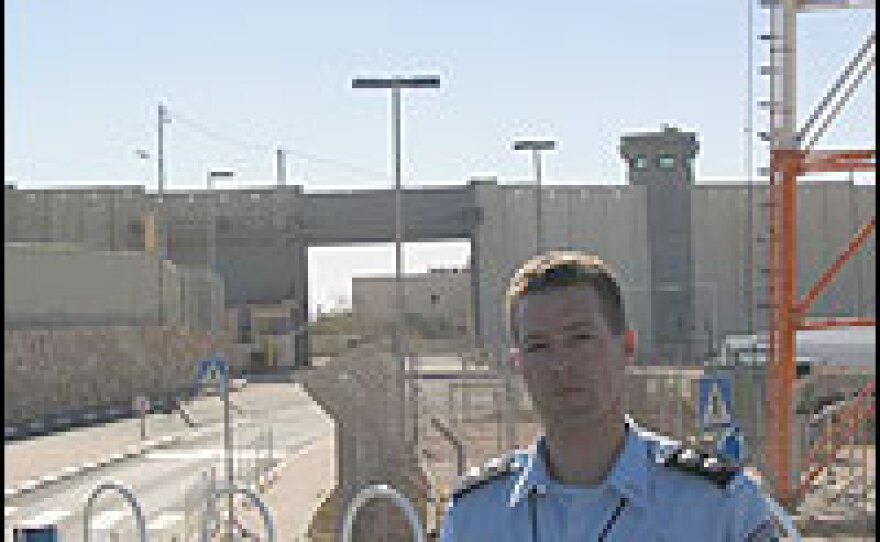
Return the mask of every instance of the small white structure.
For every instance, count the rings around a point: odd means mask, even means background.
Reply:
[[[876,330],[871,327],[855,327],[823,330],[814,330],[798,331],[796,335],[796,348],[798,360],[821,365],[854,366],[873,367],[876,357]],[[725,339],[721,355],[716,361],[721,365],[744,364],[759,364],[766,363],[768,348],[766,333],[756,335],[732,335]]]

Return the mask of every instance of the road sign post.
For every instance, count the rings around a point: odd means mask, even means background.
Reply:
[[[212,358],[200,361],[198,375],[198,385],[200,389],[210,388],[219,392],[222,396],[224,415],[224,441],[227,484],[227,488],[234,488],[234,467],[233,446],[230,413],[229,386],[229,374],[228,367],[225,361],[219,358]],[[234,521],[234,492],[228,491],[227,539],[231,542],[233,538]]]
[[[134,410],[139,413],[140,421],[140,432],[141,440],[146,440],[146,416],[150,408],[150,402],[148,398],[144,396],[136,396],[134,402]]]

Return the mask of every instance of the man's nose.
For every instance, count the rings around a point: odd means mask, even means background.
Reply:
[[[554,358],[553,363],[550,364],[556,373],[565,374],[570,372],[575,365],[575,357],[564,348],[557,349],[557,354]]]

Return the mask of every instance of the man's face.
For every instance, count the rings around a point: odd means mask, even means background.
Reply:
[[[613,335],[601,308],[599,296],[592,287],[575,286],[526,295],[519,303],[519,346],[513,353],[513,361],[523,376],[535,407],[545,424],[554,426],[615,423],[619,423],[623,408],[625,368],[630,360],[625,351],[623,335]]]

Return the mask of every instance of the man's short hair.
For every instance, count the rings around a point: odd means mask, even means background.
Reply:
[[[618,281],[605,263],[597,257],[578,252],[566,251],[557,251],[531,258],[519,268],[512,278],[506,296],[506,304],[509,334],[514,345],[519,343],[518,304],[528,294],[553,290],[566,287],[584,285],[593,288],[597,293],[600,300],[602,312],[613,334],[620,335],[626,331],[625,309]]]

